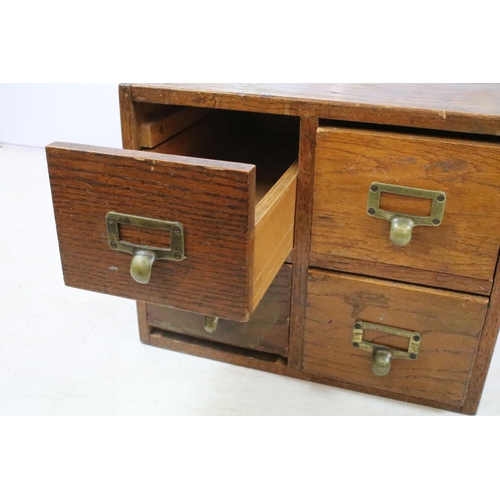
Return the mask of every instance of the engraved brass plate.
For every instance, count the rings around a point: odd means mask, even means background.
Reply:
[[[397,246],[401,247],[406,245],[411,241],[413,228],[417,226],[439,226],[443,220],[446,201],[446,194],[441,191],[437,191],[373,182],[370,187],[368,196],[367,209],[368,214],[373,217],[387,220],[391,222],[390,239]],[[381,195],[383,192],[399,195],[418,198],[430,199],[432,202],[430,216],[419,216],[410,214],[387,211],[380,208]]]

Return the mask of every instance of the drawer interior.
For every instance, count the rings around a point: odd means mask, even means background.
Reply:
[[[221,110],[211,110],[191,108],[182,108],[176,112],[168,115],[168,119],[158,117],[157,122],[146,122],[151,126],[155,123],[169,124],[169,129],[177,131],[173,136],[163,135],[167,138],[150,148],[141,145],[142,149],[158,153],[201,158],[256,165],[256,202],[261,201],[298,157],[299,131],[299,121],[297,117],[276,116],[257,113],[249,113]],[[193,111],[197,112],[192,115],[192,120],[185,120],[185,113]]]
[[[140,146],[145,150],[157,153],[256,165],[255,195],[255,238],[253,292],[251,300],[251,310],[256,308],[277,272],[292,250],[296,184],[300,121],[298,117],[283,116],[222,110],[209,110],[201,108],[167,107],[163,115],[144,121],[141,127],[164,128],[164,133],[154,141],[147,143],[154,147]],[[167,134],[165,130],[176,131]]]

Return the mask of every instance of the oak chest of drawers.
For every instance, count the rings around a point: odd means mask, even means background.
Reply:
[[[57,143],[46,147],[65,284],[137,300],[140,336],[144,343],[299,378],[469,414],[476,413],[499,328],[500,290],[497,265],[500,237],[500,85],[192,84],[120,85],[123,150]]]

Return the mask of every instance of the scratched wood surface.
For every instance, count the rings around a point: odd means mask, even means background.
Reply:
[[[255,205],[255,167],[251,165],[204,160],[125,150],[115,150],[66,144],[54,144],[47,148],[47,153],[56,221],[65,280],[67,285],[142,301],[166,305],[236,320],[248,319],[251,297],[250,275],[252,270]],[[146,285],[137,284],[129,275],[131,255],[113,250],[108,245],[105,216],[110,211],[162,220],[180,221],[184,226],[186,258],[183,262],[160,260],[154,263],[151,281]]]
[[[131,90],[134,101],[216,108],[343,120],[364,123],[386,124],[482,134],[500,135],[500,84],[296,84],[167,84],[133,84]]]
[[[276,354],[286,357],[288,349],[288,339],[290,308],[290,297],[292,266],[284,264],[247,323],[241,323],[220,319],[215,332],[209,333],[204,328],[205,316],[146,303],[146,321],[149,326],[158,328],[168,332],[173,332],[183,334],[224,344]]]
[[[448,404],[461,404],[466,391],[488,303],[486,298],[385,281],[345,275],[337,273],[312,270],[309,274],[309,281],[304,342],[304,371],[321,376],[328,376],[351,382],[410,396],[430,399]],[[393,360],[390,373],[384,377],[376,377],[371,371],[371,354],[352,347],[351,342],[352,329],[356,320],[391,326],[417,332],[421,335],[421,348],[417,360]],[[378,333],[366,340],[398,348],[403,348],[395,337]]]
[[[333,261],[339,257],[452,275],[492,281],[500,243],[500,177],[497,172],[500,162],[500,145],[486,143],[403,134],[326,127],[318,129],[317,140],[314,203],[311,252],[323,255],[325,262],[330,255]],[[411,242],[403,248],[394,246],[389,238],[390,225],[388,221],[369,217],[366,206],[371,182],[379,182],[446,192],[447,199],[443,221],[439,227],[415,227]],[[401,198],[398,202],[401,213],[412,213],[412,198]]]

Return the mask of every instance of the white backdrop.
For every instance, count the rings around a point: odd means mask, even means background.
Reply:
[[[111,147],[121,147],[118,95],[118,82],[109,84],[0,84],[0,143],[37,147],[44,147],[51,142],[60,141]]]

